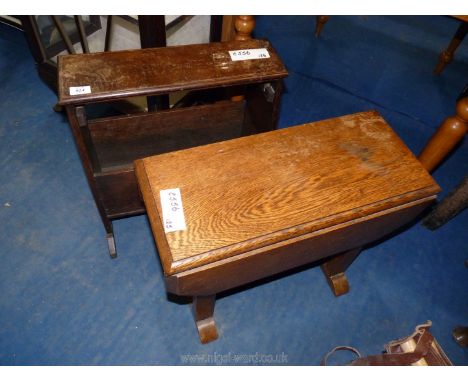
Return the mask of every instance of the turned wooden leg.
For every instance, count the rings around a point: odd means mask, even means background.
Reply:
[[[328,16],[321,15],[316,17],[316,23],[315,36],[318,38],[320,35],[323,28],[325,24],[329,19],[329,16]]]
[[[328,283],[332,290],[335,296],[340,296],[349,292],[349,284],[345,274],[346,270],[361,252],[361,248],[357,248],[334,256],[321,265],[321,268],[326,278]]]
[[[255,20],[253,16],[249,15],[237,15],[234,22],[235,32],[234,40],[238,40],[240,41],[247,40],[251,39],[251,34],[255,26]],[[245,99],[244,95],[235,95],[231,97],[231,101],[241,101]]]
[[[201,343],[205,344],[206,343],[216,340],[218,336],[217,330],[214,319],[215,294],[210,296],[193,296],[192,311],[195,321],[199,335]]]
[[[456,50],[466,35],[468,31],[468,22],[462,22],[462,23],[457,30],[447,49],[442,52],[439,57],[439,62],[434,70],[434,74],[439,74],[442,72],[446,65],[450,63],[453,59],[454,54]]]
[[[235,22],[234,24],[236,33],[235,36],[235,40],[247,40],[251,39],[251,35],[253,30],[255,26],[255,20],[253,16],[249,15],[239,15],[235,17]]]
[[[446,119],[434,134],[421,153],[418,158],[426,169],[430,172],[435,169],[465,135],[468,129],[468,96],[458,101],[456,108],[456,115]]]

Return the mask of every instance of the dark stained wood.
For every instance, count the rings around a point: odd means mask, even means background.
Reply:
[[[247,102],[247,107],[246,120],[244,123],[244,128],[246,132],[252,131],[259,132],[264,132],[274,130],[278,122],[280,107],[280,102],[283,89],[282,79],[277,81],[265,83],[255,86],[251,86],[245,89],[245,98]],[[268,97],[270,97],[269,88],[273,93],[271,101]]]
[[[104,51],[106,52],[110,50],[112,34],[113,20],[113,16],[108,14],[107,19],[106,29],[105,38]]]
[[[424,226],[432,230],[438,229],[468,207],[468,175],[466,175],[460,184],[445,197],[423,221]]]
[[[452,335],[454,339],[461,347],[466,348],[468,347],[468,328],[467,326],[463,327],[464,326],[458,326],[453,329],[452,334]]]
[[[361,253],[361,248],[357,248],[334,256],[321,265],[322,270],[331,289],[335,296],[340,296],[349,292],[349,283],[345,274],[346,270],[357,257]],[[403,223],[400,220],[398,223],[399,224]]]
[[[77,114],[77,107],[67,106],[66,111],[75,141],[90,188],[95,199],[100,201],[100,193],[94,180],[95,164],[95,160],[93,155],[92,148],[88,146],[89,142],[87,142],[87,133],[83,134],[83,128],[80,124]],[[113,235],[113,229],[112,224],[108,216],[102,203],[97,203],[98,210],[108,235]]]
[[[37,24],[34,16],[28,15],[30,16],[18,16],[21,21],[22,26],[25,33],[27,42],[32,55],[37,63],[41,63],[47,61],[47,54],[41,39]]]
[[[264,246],[276,243],[433,195],[439,190],[438,186],[377,112],[365,112],[252,136],[147,158],[137,162],[138,176],[155,235],[163,238],[164,244],[157,242],[165,274],[170,275],[217,261]],[[188,230],[164,234],[160,218],[151,218],[162,215],[159,200],[159,189],[180,187]],[[141,185],[145,182],[150,183],[149,190]],[[189,162],[191,171],[185,171]]]
[[[79,85],[90,79],[92,93],[83,97],[68,96],[67,107],[69,117],[86,174],[108,235],[109,249],[112,258],[116,255],[111,220],[146,212],[139,193],[133,170],[133,161],[143,157],[225,140],[276,128],[282,88],[281,79],[288,74],[268,41],[257,41],[248,47],[267,46],[272,58],[263,60],[244,61],[237,65],[224,64],[228,51],[246,46],[243,42],[223,43],[79,55],[63,57],[64,64],[59,67],[59,81],[67,94],[71,78]],[[191,93],[172,109],[110,117],[87,120],[84,105],[108,100],[119,101],[130,95],[167,96],[167,91],[184,92],[190,87]],[[233,88],[242,88],[248,95],[244,101],[237,102],[228,101]],[[131,88],[138,83],[143,84],[141,88]],[[268,85],[269,92],[263,92],[264,85]],[[252,61],[269,61],[260,64]],[[94,79],[100,78],[95,84]]]
[[[140,214],[145,212],[145,208],[139,196],[139,191],[133,168],[129,168],[107,173],[99,173],[95,175],[95,182],[107,216],[111,219]]]
[[[317,38],[320,37],[321,32],[324,26],[327,22],[329,20],[329,16],[323,15],[321,15],[316,17],[316,24],[315,35]]]
[[[221,40],[222,34],[223,16],[221,15],[211,15],[210,20],[210,34],[209,41],[212,42],[220,42]]]
[[[67,48],[67,44],[64,39],[60,39],[51,45],[44,46],[35,16],[17,16],[21,21],[29,47],[37,65],[38,72],[40,77],[50,89],[57,93],[57,64],[51,59]],[[86,36],[93,33],[101,28],[100,20],[99,16],[90,16],[89,22],[81,25],[82,29],[81,34],[77,32],[67,34],[60,21],[60,17],[55,16],[55,21],[58,21],[61,27],[61,33],[65,33],[66,38],[68,42],[68,47],[70,51],[74,50],[72,45],[82,40],[82,46],[87,43]],[[53,107],[56,112],[59,108],[59,104]],[[80,16],[74,16],[76,20]],[[76,26],[78,31],[79,25]]]
[[[69,54],[74,54],[76,53],[72,43],[69,36],[62,23],[59,17],[60,16],[52,15],[51,17],[63,41]]]
[[[468,97],[464,97],[458,101],[456,108],[456,115],[447,118],[433,135],[420,154],[418,158],[425,168],[430,172],[431,172],[444,160],[457,144],[461,141],[468,131]]]
[[[212,341],[218,338],[217,330],[214,319],[215,294],[210,296],[194,296],[192,306],[192,311],[199,335],[201,343],[205,344]]]
[[[53,61],[47,60],[46,61],[37,63],[37,67],[38,73],[40,77],[51,90],[55,92],[57,91],[57,69],[56,65]]]
[[[138,19],[140,35],[141,48],[145,48],[166,47],[166,36],[165,15],[139,15]]]
[[[59,104],[81,104],[89,102],[103,101],[133,96],[156,95],[183,90],[195,90],[271,81],[287,77],[287,72],[277,54],[267,40],[250,40],[218,43],[192,45],[125,51],[96,53],[85,55],[75,55],[59,56]],[[267,59],[231,61],[228,50],[267,48],[271,57]],[[69,87],[90,85],[92,94],[69,96]]]
[[[164,111],[157,113],[150,113],[136,114],[127,116],[96,119],[90,122],[88,126],[103,171],[115,169],[117,167],[133,167],[133,161],[144,157],[234,138],[241,136],[245,102],[236,103],[224,101],[211,105],[205,105]],[[119,150],[115,149],[118,144]]]
[[[141,48],[149,48],[166,47],[167,43],[166,38],[166,32],[165,15],[138,15],[138,21],[140,36]],[[169,108],[169,98],[167,94],[163,95],[147,97],[147,101],[148,111],[164,110]]]
[[[85,29],[82,18],[80,15],[75,15],[74,18],[76,26],[78,30],[79,35],[83,53],[90,53]]]
[[[456,50],[463,40],[468,32],[468,21],[459,17],[458,18],[462,21],[457,30],[454,36],[446,49],[441,53],[439,57],[439,61],[437,65],[434,69],[434,74],[438,75],[444,70],[445,66],[449,64],[453,59]],[[467,17],[465,16],[460,16],[462,17]]]

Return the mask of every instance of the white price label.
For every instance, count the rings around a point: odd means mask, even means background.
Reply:
[[[261,59],[270,58],[270,56],[266,48],[260,48],[258,49],[249,49],[241,50],[229,51],[232,61],[239,61],[246,60]]]
[[[182,230],[186,230],[186,226],[185,219],[182,202],[180,190],[179,188],[172,189],[160,190],[160,197],[162,209],[163,221],[165,233],[177,231]]]
[[[89,86],[79,86],[77,87],[69,87],[70,96],[71,95],[75,95],[90,94],[91,92],[91,87]]]

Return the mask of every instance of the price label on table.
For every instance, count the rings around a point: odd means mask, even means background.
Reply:
[[[233,62],[234,61],[250,60],[259,59],[263,59],[270,58],[270,56],[266,48],[260,48],[258,49],[251,49],[239,50],[229,51],[230,56]]]
[[[91,92],[91,87],[89,86],[79,86],[77,87],[69,87],[70,96],[71,95],[75,95],[90,94]]]
[[[160,190],[160,196],[162,211],[163,218],[163,222],[165,233],[173,232],[182,230],[186,230],[186,226],[185,219],[182,202],[180,190],[179,188],[172,189]]]

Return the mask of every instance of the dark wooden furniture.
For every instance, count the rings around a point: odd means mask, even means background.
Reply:
[[[20,27],[24,32],[32,55],[36,63],[39,76],[53,91],[57,93],[57,66],[53,59],[58,54],[65,51],[71,54],[75,54],[75,44],[80,43],[82,52],[89,54],[88,37],[101,28],[101,16],[53,16],[44,15],[40,16],[18,16],[20,23]],[[136,18],[124,15],[117,16],[107,15],[105,35],[101,51],[110,51],[111,41],[115,39],[113,35],[114,23],[116,18],[121,18],[138,26],[140,36],[141,48],[150,48],[166,46],[166,36],[171,34],[182,24],[189,20],[194,16],[179,16],[166,25],[164,15],[141,15]],[[222,21],[222,16],[212,16],[210,28],[210,42],[216,42],[221,41],[220,20]],[[149,108],[154,110],[159,103],[164,104],[164,97],[148,99]],[[51,42],[50,36],[60,37],[60,39],[55,39]]]
[[[430,230],[434,230],[439,228],[467,208],[468,208],[468,175],[466,175],[458,186],[453,190],[432,210],[430,214],[425,217],[422,224]]]
[[[453,59],[455,52],[465,37],[468,31],[468,16],[462,15],[457,16],[453,15],[452,17],[460,21],[461,22],[454,35],[454,36],[445,50],[440,53],[438,63],[433,71],[436,75],[440,74],[444,69]],[[322,31],[324,26],[329,20],[329,16],[320,15],[322,16],[316,16],[316,22],[315,35],[318,39]]]
[[[318,15],[320,16],[316,16],[316,24],[315,35],[317,38],[321,36],[320,35],[323,29],[324,25],[328,22],[329,18],[329,16],[323,15]]]
[[[468,347],[468,327],[466,326],[456,326],[452,332],[452,335],[454,339],[460,346],[465,348]]]
[[[428,321],[424,324],[418,325],[410,336],[391,341],[384,346],[385,350],[383,353],[376,355],[362,356],[357,349],[347,346],[337,346],[324,356],[320,364],[322,366],[326,366],[330,356],[339,351],[350,351],[356,354],[358,357],[345,366],[454,366],[430,331],[432,321]]]
[[[101,27],[100,16],[90,16],[87,22],[83,22],[83,16],[42,16],[18,16],[21,21],[22,27],[32,55],[35,61],[39,76],[54,92],[57,92],[57,67],[52,58],[61,52],[66,50],[70,54],[75,54],[74,44],[79,42],[83,52],[89,52],[88,48],[87,37],[102,28]],[[56,32],[60,38],[55,41],[49,37]],[[74,28],[64,27],[68,23],[72,23]],[[39,24],[45,24],[41,28]],[[43,19],[38,20],[39,17]]]
[[[440,74],[444,70],[445,66],[449,64],[453,59],[456,50],[461,43],[465,37],[468,31],[468,16],[451,16],[457,19],[461,22],[447,48],[440,54],[438,63],[434,69],[434,74]]]
[[[283,79],[288,73],[269,41],[261,40],[241,41],[79,55],[59,56],[59,104],[66,107],[67,114],[90,186],[107,232],[110,253],[113,258],[116,254],[111,220],[146,212],[139,195],[133,168],[133,160],[147,156],[275,129],[277,122]],[[205,103],[189,107],[175,107],[163,111],[94,119],[88,119],[86,108],[91,104],[116,100],[134,96],[158,96],[181,91],[190,91]],[[232,61],[228,51],[265,48],[271,57],[263,59]],[[90,86],[91,92],[87,94],[70,95],[70,87]],[[242,93],[245,98],[238,102],[230,101],[231,96]],[[190,163],[186,171],[190,174]]]
[[[193,311],[201,341],[207,342],[218,338],[213,316],[216,293],[303,265],[323,259],[322,269],[335,295],[347,293],[349,286],[344,272],[365,245],[378,239],[407,223],[435,200],[439,187],[423,167],[376,111],[370,111],[327,120],[146,158],[136,161],[136,172],[164,271],[167,291],[176,295],[193,296]],[[160,190],[180,188],[186,229],[166,233],[162,215]]]

